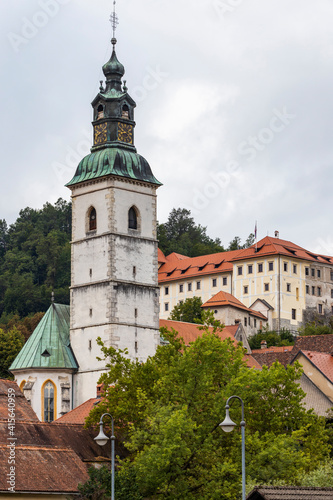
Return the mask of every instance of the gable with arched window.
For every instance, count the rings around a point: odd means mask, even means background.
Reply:
[[[96,230],[97,228],[97,216],[96,209],[93,207],[91,207],[89,211],[88,220],[88,230],[91,231]]]
[[[131,229],[137,230],[138,228],[138,216],[137,209],[133,206],[129,209],[128,216],[128,228]]]
[[[56,418],[56,385],[50,380],[48,380],[43,383],[41,394],[42,398],[42,421],[47,422],[53,422]]]

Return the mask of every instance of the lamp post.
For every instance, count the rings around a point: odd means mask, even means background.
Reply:
[[[245,500],[246,496],[246,491],[245,484],[246,486],[245,463],[245,431],[244,408],[244,403],[242,399],[237,396],[232,396],[228,398],[225,406],[226,412],[226,416],[223,422],[219,424],[224,432],[231,432],[236,425],[231,419],[229,415],[229,403],[233,398],[237,399],[241,402],[242,414],[242,419],[240,424],[241,428],[242,444],[242,500]]]
[[[98,445],[103,446],[107,443],[109,439],[111,440],[111,500],[114,500],[114,481],[115,459],[115,447],[114,424],[114,418],[108,413],[106,413],[101,416],[99,424],[100,426],[100,430],[98,436],[94,438],[94,439]],[[112,427],[112,434],[110,438],[106,436],[103,429],[103,418],[108,415],[111,419]]]

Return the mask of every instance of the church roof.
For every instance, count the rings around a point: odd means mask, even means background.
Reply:
[[[70,308],[66,305],[56,304],[52,304],[12,364],[9,370],[13,371],[30,368],[37,368],[52,369],[61,368],[78,370],[78,365],[70,345],[69,327],[70,323]]]
[[[114,175],[140,181],[151,183],[159,186],[161,183],[155,177],[146,159],[133,151],[122,149],[115,147],[109,147],[91,153],[81,160],[78,166],[74,176],[70,182],[65,185],[69,187],[78,183],[110,175]]]

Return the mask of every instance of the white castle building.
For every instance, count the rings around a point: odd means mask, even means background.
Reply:
[[[115,50],[116,39],[112,38],[112,54],[110,60],[102,67],[106,80],[92,104],[93,114],[94,143],[90,154],[81,161],[72,180],[67,185],[72,193],[72,245],[70,307],[53,303],[15,360],[10,368],[23,392],[42,421],[52,421],[95,395],[99,377],[106,369],[104,363],[96,359],[102,354],[96,338],[101,338],[105,345],[127,350],[132,359],[144,360],[154,353],[159,342],[159,301],[156,220],[156,190],[161,184],[154,176],[148,162],[136,152],[134,144],[134,109],[136,105],[127,92],[126,82],[122,83],[124,68],[117,58]]]

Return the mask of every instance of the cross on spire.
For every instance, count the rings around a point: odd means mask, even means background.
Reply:
[[[113,3],[113,7],[114,5],[113,11],[110,17],[110,20],[113,31],[113,39],[115,39],[115,34],[117,26],[119,23],[118,17],[117,17],[115,9],[116,1],[114,0]]]

